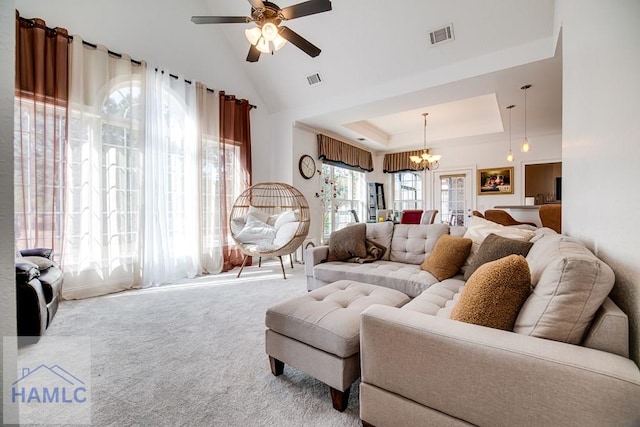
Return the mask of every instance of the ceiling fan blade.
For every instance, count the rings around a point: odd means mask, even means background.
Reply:
[[[251,45],[246,59],[247,62],[257,62],[259,59],[261,52],[253,45]]]
[[[332,10],[331,1],[327,0],[312,0],[293,5],[280,10],[285,19],[289,20],[292,19],[310,15],[328,11]]]
[[[265,9],[265,6],[262,0],[248,0],[254,10],[255,9],[261,10]]]
[[[302,50],[310,56],[315,57],[319,55],[322,49],[320,49],[292,30],[285,26],[280,26],[280,35],[287,40]]]
[[[251,18],[245,17],[216,16],[192,16],[190,20],[196,24],[210,24],[233,23],[246,23],[251,22]]]

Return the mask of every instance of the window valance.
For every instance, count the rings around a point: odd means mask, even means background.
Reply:
[[[416,165],[410,160],[410,156],[413,156],[422,154],[423,150],[414,150],[416,151],[411,151],[396,153],[391,153],[385,154],[383,164],[383,173],[392,173],[410,171],[422,170],[425,168],[416,168]]]
[[[325,163],[366,172],[370,172],[374,170],[372,156],[370,152],[335,139],[319,133],[317,136],[319,158]]]

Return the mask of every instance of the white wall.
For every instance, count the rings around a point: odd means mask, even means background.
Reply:
[[[14,109],[15,31],[15,14],[13,0],[1,0],[0,5],[0,77],[0,134],[0,201],[0,230],[2,230],[2,239],[0,239],[0,303],[0,352],[3,356],[3,371],[16,373],[16,359],[15,354],[17,347],[15,339],[10,338],[16,336],[16,307],[14,253],[13,170],[13,135]],[[3,419],[7,420],[13,417],[3,411]],[[3,394],[4,386],[0,392],[0,401],[3,401]],[[5,382],[11,379],[3,376]]]
[[[619,0],[608,2],[597,0],[557,0],[557,20],[562,29],[563,63],[563,232],[586,242],[591,249],[615,270],[616,282],[612,297],[630,317],[632,357],[640,365],[640,250],[640,227],[638,222],[640,203],[637,186],[640,181],[640,127],[638,117],[640,106],[640,3],[636,0]]]

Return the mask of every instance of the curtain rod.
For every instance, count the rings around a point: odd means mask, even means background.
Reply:
[[[174,79],[179,80],[179,76],[169,73],[169,76]],[[185,79],[184,78],[184,82],[188,84],[193,84],[191,80]],[[212,89],[206,87],[207,92],[212,93],[216,92]],[[253,105],[254,104],[249,104],[250,109],[257,109],[257,106]],[[159,71],[164,74],[164,70],[159,70],[158,68],[154,68],[157,73]],[[231,95],[226,95],[226,99],[231,99]],[[236,101],[237,103],[241,103],[241,99],[237,99]]]
[[[36,25],[34,19],[30,19],[19,16],[19,19],[24,22],[29,23],[31,26]],[[84,40],[82,40],[83,45],[88,46],[94,49],[97,49],[98,45]],[[118,58],[122,58],[123,55],[120,53],[112,51],[107,48],[107,53]],[[130,58],[131,62],[137,65],[142,65],[142,61],[140,61]],[[53,32],[54,34],[57,33],[57,29],[46,26],[46,30]],[[169,76],[177,80],[180,78],[176,75],[169,73]],[[73,35],[67,35],[69,42],[73,41]],[[209,88],[206,88],[206,91],[210,93],[214,93],[215,91]],[[184,79],[185,83],[189,84],[193,84],[191,80]],[[257,106],[249,104],[250,109],[257,109]],[[158,71],[157,67],[155,70]]]

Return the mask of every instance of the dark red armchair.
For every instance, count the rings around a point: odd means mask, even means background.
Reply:
[[[400,224],[420,224],[423,212],[423,210],[403,210],[401,215]]]

